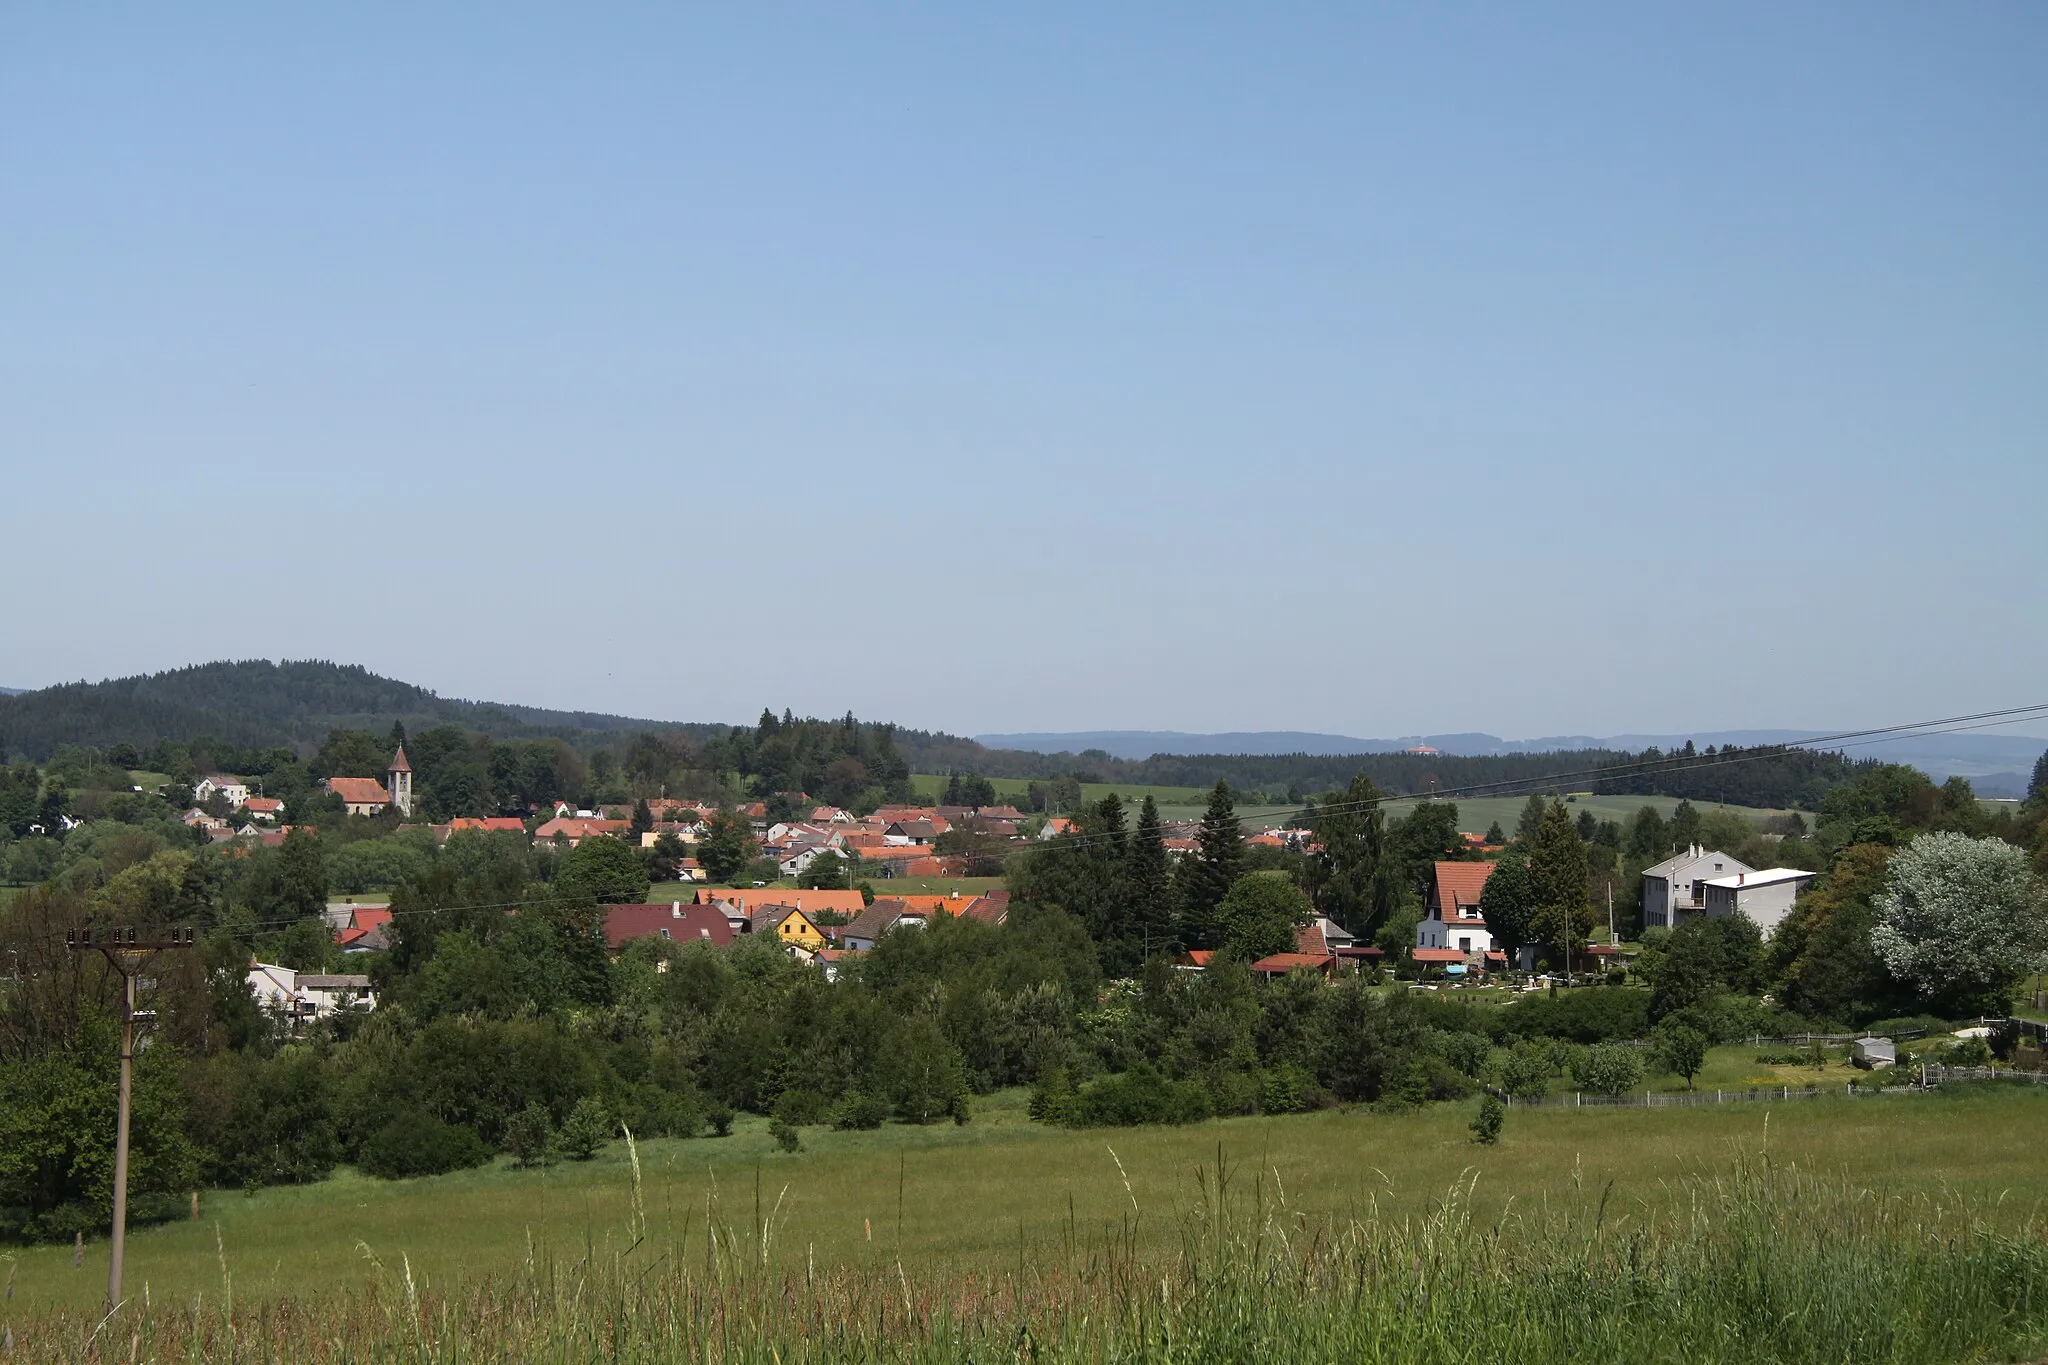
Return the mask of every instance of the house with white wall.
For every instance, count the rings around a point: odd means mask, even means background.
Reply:
[[[1768,939],[1792,910],[1798,895],[1817,877],[1816,873],[1790,868],[1772,868],[1759,871],[1745,870],[1731,875],[1709,878],[1703,882],[1703,913],[1716,918],[1742,913],[1757,924]]]
[[[1723,852],[1692,845],[1679,854],[1644,870],[1642,886],[1643,927],[1675,928],[1688,917],[1705,911],[1705,881],[1710,878],[1750,873],[1756,870]]]

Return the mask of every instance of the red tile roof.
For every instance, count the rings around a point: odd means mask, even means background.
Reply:
[[[1296,952],[1282,952],[1263,958],[1251,964],[1252,971],[1268,975],[1279,975],[1298,970],[1326,970],[1335,960],[1333,955]]]
[[[1425,963],[1463,963],[1469,954],[1459,949],[1418,947],[1412,950],[1412,956],[1415,961]]]
[[[1436,905],[1448,912],[1459,906],[1477,907],[1480,901],[1484,886],[1496,864],[1485,862],[1439,861],[1434,864]]]
[[[786,904],[810,914],[824,910],[856,916],[866,906],[860,890],[795,890],[768,888],[701,888],[696,893],[697,904],[709,906],[718,901],[733,905],[748,915],[769,904]]]
[[[346,804],[389,804],[391,798],[383,783],[374,778],[333,777],[326,782],[329,790],[341,796]]]
[[[615,950],[629,940],[663,936],[677,943],[708,942],[718,947],[730,944],[735,934],[722,912],[708,905],[663,903],[659,904],[623,904],[606,907],[605,934],[608,946]]]

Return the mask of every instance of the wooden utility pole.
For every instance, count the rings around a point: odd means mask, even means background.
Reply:
[[[190,925],[141,930],[131,926],[117,926],[96,930],[90,927],[67,932],[67,948],[78,953],[98,951],[123,978],[122,1038],[120,1047],[119,1092],[113,1195],[111,1247],[107,1302],[110,1310],[122,1302],[133,1064],[136,1026],[148,1027],[155,1022],[155,1011],[136,1011],[137,975],[161,952],[194,947],[195,933]]]

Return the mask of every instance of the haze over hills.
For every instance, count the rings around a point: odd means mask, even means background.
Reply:
[[[1302,754],[1331,755],[1394,753],[1425,745],[1447,755],[1472,756],[1600,750],[1637,751],[1654,746],[1669,752],[1690,741],[1698,747],[1782,745],[1814,738],[1811,730],[1754,729],[1675,734],[1573,735],[1511,740],[1487,733],[1469,732],[1395,738],[1365,738],[1313,732],[1277,731],[1198,733],[1174,731],[1099,731],[1056,733],[993,733],[974,736],[977,742],[992,749],[1022,750],[1047,754],[1101,752],[1120,759],[1140,760],[1157,755],[1239,754],[1261,755]],[[1853,757],[1871,757],[1918,766],[1939,782],[1955,775],[1969,778],[1982,796],[2013,797],[2023,794],[2034,762],[2048,746],[2048,737],[1960,733],[1924,735],[1861,744],[1845,750]]]

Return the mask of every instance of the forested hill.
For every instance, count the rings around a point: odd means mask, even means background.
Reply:
[[[736,773],[764,791],[814,775],[801,765],[760,765],[731,747],[744,735],[765,744],[772,729],[669,722],[447,698],[357,666],[322,661],[252,661],[209,663],[152,675],[59,686],[0,698],[0,755],[47,761],[66,745],[104,749],[215,741],[213,752],[287,747],[308,758],[338,729],[384,736],[396,722],[414,735],[445,725],[507,741],[560,739],[595,761],[605,749],[615,761],[633,751],[635,736],[649,736],[653,748],[693,754],[712,770]],[[1240,791],[1290,801],[1342,787],[1362,771],[1389,795],[1456,793],[1491,784],[1490,794],[1577,790],[1679,796],[1757,806],[1814,808],[1827,790],[1851,778],[1853,765],[1838,755],[1790,751],[1705,751],[1699,756],[1605,749],[1464,756],[1408,754],[1157,754],[1142,760],[1117,759],[1096,751],[1075,755],[995,749],[946,733],[884,727],[894,739],[887,765],[917,772],[1049,780],[1065,778],[1133,785],[1210,786],[1221,778]],[[808,722],[800,732],[827,735],[844,722]],[[1619,766],[1629,772],[1596,780],[1582,773]]]
[[[683,726],[616,716],[444,698],[411,684],[378,676],[362,667],[325,662],[248,660],[209,663],[150,675],[64,685],[0,697],[0,751],[45,761],[64,745],[104,747],[121,742],[142,749],[158,743],[210,738],[243,747],[318,746],[333,728],[385,731],[396,721],[413,731],[447,723],[500,738],[561,738],[574,742],[626,731],[687,731],[700,738],[726,729],[722,726]]]

